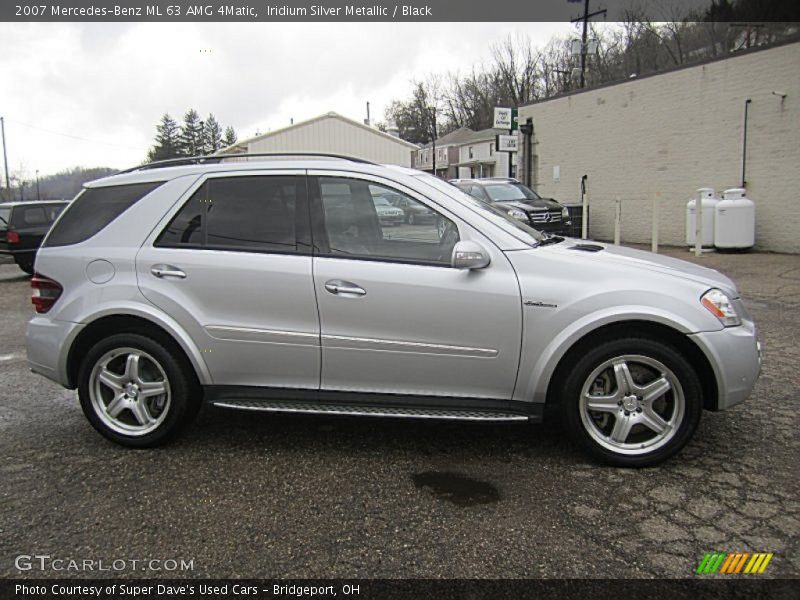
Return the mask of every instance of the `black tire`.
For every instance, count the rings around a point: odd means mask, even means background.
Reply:
[[[19,268],[29,275],[33,275],[34,273],[35,254],[31,253],[32,254],[19,254],[14,256],[14,260]]]
[[[202,398],[202,390],[188,361],[176,344],[170,340],[154,338],[136,333],[120,333],[98,341],[87,353],[78,370],[78,389],[81,406],[85,415],[94,428],[105,437],[121,445],[136,448],[147,448],[159,446],[173,439],[196,415],[200,407]],[[166,407],[162,412],[166,414],[154,430],[140,435],[130,435],[115,430],[103,420],[93,402],[90,390],[92,374],[99,361],[113,351],[126,348],[141,351],[146,356],[155,360],[165,376],[169,400]]]
[[[668,344],[644,337],[627,337],[603,342],[580,355],[559,383],[560,394],[559,405],[561,415],[568,432],[578,445],[601,462],[618,467],[647,467],[656,465],[678,453],[690,440],[700,420],[703,404],[701,384],[695,371],[680,352]],[[679,396],[683,398],[682,415],[676,427],[670,427],[660,442],[653,441],[653,451],[647,451],[643,442],[640,448],[607,448],[621,445],[610,436],[600,441],[604,432],[599,427],[605,414],[585,411],[581,399],[585,386],[590,386],[589,377],[597,382],[616,374],[616,366],[612,366],[595,378],[594,373],[609,361],[628,357],[634,367],[647,373],[648,369],[659,370],[649,365],[636,362],[639,356],[667,367],[660,379],[673,379],[676,383],[658,401],[678,412]],[[639,445],[631,436],[660,436],[639,420],[624,440],[632,440],[625,445],[632,446]],[[615,424],[617,419],[629,414],[633,417],[642,417],[640,407],[626,413],[623,406],[613,407],[617,413],[606,417],[606,431]],[[624,401],[643,408],[647,416],[646,402],[639,403],[631,397],[641,398],[633,392]],[[624,452],[639,452],[632,455]]]

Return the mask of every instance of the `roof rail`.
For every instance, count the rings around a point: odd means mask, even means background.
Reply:
[[[332,153],[300,152],[271,152],[267,153],[249,153],[199,156],[168,159],[146,163],[127,169],[121,171],[115,174],[121,174],[144,170],[162,168],[172,166],[206,164],[217,164],[226,160],[242,158],[263,157],[318,157],[345,160],[356,163],[375,165],[378,164],[361,158]]]

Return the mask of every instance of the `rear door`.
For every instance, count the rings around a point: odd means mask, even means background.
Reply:
[[[212,175],[201,179],[160,225],[137,254],[136,267],[140,290],[152,302],[177,320],[193,339],[207,362],[214,384],[318,389],[320,367],[319,322],[312,278],[305,174],[300,171],[291,170]]]

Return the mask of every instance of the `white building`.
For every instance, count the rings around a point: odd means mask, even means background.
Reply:
[[[417,149],[416,145],[364,124],[330,111],[323,115],[241,141],[218,152],[223,154],[286,152],[312,152],[339,154],[355,157],[382,164],[391,164],[403,166],[411,166],[411,151]]]
[[[509,176],[508,165],[509,153],[496,151],[496,135],[507,134],[507,130],[485,129],[477,132],[464,126],[441,137],[436,140],[436,175],[445,179],[462,178],[505,177]],[[429,143],[413,152],[412,167],[433,173],[433,145]],[[512,174],[517,161],[512,156]]]
[[[717,59],[533,103],[519,108],[519,124],[532,120],[533,137],[521,136],[520,147],[531,156],[520,156],[520,177],[539,193],[566,202],[579,201],[581,176],[587,175],[590,204],[590,238],[613,239],[616,198],[622,202],[622,238],[623,242],[650,242],[654,202],[658,204],[660,242],[677,245],[685,243],[685,205],[700,187],[714,187],[718,192],[744,184],[748,197],[756,203],[756,247],[761,250],[800,253],[800,168],[800,41],[770,47],[738,52]]]
[[[508,134],[508,130],[500,130],[491,128],[475,132],[459,146],[458,178],[514,177],[516,163],[515,154],[496,151],[496,135],[501,134]],[[511,161],[511,170],[509,173],[509,157]]]

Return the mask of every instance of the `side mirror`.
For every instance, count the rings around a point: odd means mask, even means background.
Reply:
[[[459,241],[454,245],[452,256],[451,263],[454,268],[463,269],[480,269],[484,268],[490,264],[490,256],[483,246],[476,242],[472,241]]]

